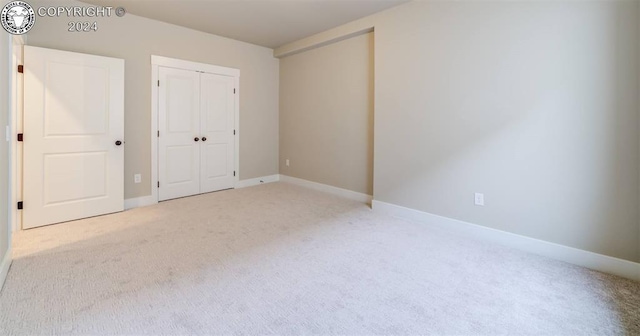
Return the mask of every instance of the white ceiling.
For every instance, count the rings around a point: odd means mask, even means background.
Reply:
[[[210,33],[271,48],[277,47],[403,3],[408,0],[173,0],[83,0],[83,2],[101,6],[122,7],[129,13]]]

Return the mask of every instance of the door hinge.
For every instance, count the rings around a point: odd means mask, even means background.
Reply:
[[[236,130],[234,128],[233,132],[233,135],[236,135]]]
[[[236,94],[236,89],[234,87],[233,93]]]
[[[24,66],[22,65],[18,65],[17,68],[18,73],[23,73],[24,71]]]
[[[18,133],[17,136],[17,141],[19,142],[23,142],[23,133]]]
[[[157,185],[158,189],[160,187],[160,183],[158,180]]]
[[[158,88],[160,86],[160,82],[158,79],[157,84]]]
[[[233,176],[236,176],[236,171],[234,171]]]
[[[19,201],[21,202],[17,202],[17,208],[18,210],[22,210],[23,208],[23,201]]]
[[[160,132],[158,129],[157,133],[157,137],[160,137]]]

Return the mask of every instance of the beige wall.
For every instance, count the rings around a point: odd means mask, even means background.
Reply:
[[[373,190],[373,33],[368,33],[322,47],[281,59],[280,72],[280,173],[291,176],[371,195]],[[285,159],[290,159],[290,167],[285,166]]]
[[[35,25],[29,34],[28,45],[121,58],[125,60],[125,198],[133,198],[151,194],[151,155],[150,151],[151,89],[151,55],[157,55],[235,68],[240,69],[240,161],[239,174],[241,180],[278,173],[278,81],[279,63],[270,49],[127,14],[123,18],[115,17],[98,19],[98,31],[94,33],[67,33],[67,23],[71,20],[65,17],[57,18],[38,17]],[[87,6],[81,3],[70,1],[29,1],[34,8],[59,4]],[[133,176],[137,173],[142,173],[142,184],[133,184]]]
[[[10,108],[9,95],[10,97],[9,76],[9,45],[10,35],[1,29],[0,34],[0,265],[4,259],[9,247],[9,236],[10,228],[8,214],[9,172],[9,143],[5,141],[5,129],[8,124],[8,120]],[[4,5],[5,1],[0,1],[0,4]],[[0,288],[2,283],[0,281]]]
[[[276,49],[275,55],[286,55],[355,31],[375,27],[375,119],[374,196],[377,200],[632,261],[640,262],[639,187],[639,99],[640,61],[638,24],[640,5],[636,1],[580,2],[412,2]],[[473,206],[473,192],[485,193],[486,207]]]

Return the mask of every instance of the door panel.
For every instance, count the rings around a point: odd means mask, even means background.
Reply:
[[[184,183],[190,183],[193,179],[194,175],[192,173],[195,167],[194,162],[197,161],[194,157],[194,152],[193,147],[196,145],[188,144],[189,145],[173,146],[167,146],[167,157],[172,159],[166,163],[167,174],[166,172],[166,184],[173,185]]]
[[[86,66],[53,62],[48,63],[48,75],[46,76],[45,111],[45,136],[102,135],[107,132],[109,123],[108,96],[109,73],[107,68]],[[80,96],[75,93],[84,92]],[[65,77],[65,80],[58,80]]]
[[[159,179],[161,183],[159,190],[159,201],[197,194],[200,192],[200,151],[199,142],[194,141],[195,137],[200,138],[200,85],[199,72],[163,67],[159,67],[160,86],[159,91],[159,130],[161,135],[159,139]]]
[[[204,175],[205,179],[209,178],[213,178],[224,177],[227,175],[227,146],[224,144],[207,144],[203,150],[203,160],[207,160],[205,161],[202,168],[206,170]]]
[[[45,182],[44,191],[44,202],[45,206],[70,202],[99,198],[107,196],[108,157],[108,153],[104,152],[48,154],[44,156],[44,178]]]
[[[234,115],[235,111],[234,86],[236,80],[232,77],[206,73],[202,73],[200,77],[201,83],[201,133],[207,140],[202,144],[201,181],[201,192],[210,192],[234,187],[235,146],[233,133],[235,121]]]
[[[24,194],[23,229],[121,211],[124,205],[124,147],[114,145],[117,140],[124,141],[124,61],[119,59],[25,46],[24,51],[25,70],[24,82]]]

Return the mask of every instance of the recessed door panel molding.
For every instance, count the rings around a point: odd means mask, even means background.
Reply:
[[[46,85],[47,89],[44,98],[45,136],[100,135],[108,133],[109,117],[109,70],[107,66],[98,67],[64,63],[47,61]],[[84,92],[77,96],[76,92]],[[64,81],[58,80],[65,77]]]
[[[108,197],[107,190],[107,186],[108,152],[102,151],[100,152],[47,154],[44,158],[44,177],[45,183],[43,196],[45,207],[55,205],[71,202],[93,199],[101,197]]]
[[[203,171],[202,178],[206,180],[211,179],[227,177],[228,173],[228,161],[227,157],[228,151],[226,144],[210,144],[203,147],[203,161],[202,167]]]
[[[29,228],[121,211],[124,206],[124,103],[124,60],[105,57],[34,47],[24,46],[24,130],[23,203],[23,228]]]
[[[233,78],[225,76],[218,76],[204,73],[201,77],[201,81],[203,89],[207,94],[202,97],[203,128],[204,132],[225,132],[229,127],[229,122],[233,115],[230,116],[228,112],[233,103],[233,97],[228,95],[233,89]]]
[[[199,107],[199,85],[197,73],[176,69],[172,69],[164,68],[162,71],[162,82],[167,84],[163,87],[163,91],[166,95],[164,111],[166,115],[166,125],[168,133],[192,133],[197,126],[198,118],[197,111]]]
[[[235,69],[224,68],[162,58],[158,58],[163,64],[156,67],[154,74],[157,78],[158,143],[158,201],[233,188],[237,179],[237,138],[238,86],[239,72]]]
[[[197,162],[193,148],[191,144],[187,145],[173,146],[166,146],[166,154],[165,158],[169,159],[166,163],[166,181],[167,188],[178,184],[187,184],[193,182],[198,176],[197,171],[198,173],[197,167],[193,162]]]

